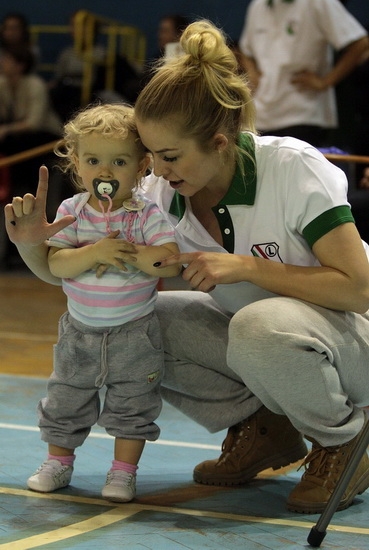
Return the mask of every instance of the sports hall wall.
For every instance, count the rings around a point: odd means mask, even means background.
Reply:
[[[84,2],[49,2],[45,0],[13,0],[9,3],[4,1],[0,3],[0,18],[9,11],[20,11],[27,17],[31,24],[53,24],[63,25],[68,24],[69,15],[77,9],[86,9],[102,16],[112,18],[131,25],[141,28],[147,37],[147,53],[149,57],[156,52],[156,32],[160,18],[166,14],[179,13],[188,16],[191,20],[200,17],[205,17],[220,25],[233,40],[238,40],[242,27],[245,13],[249,0],[95,0],[88,0]],[[369,24],[369,0],[347,0],[346,7],[363,25]]]

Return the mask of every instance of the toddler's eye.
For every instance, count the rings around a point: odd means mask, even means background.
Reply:
[[[126,164],[124,160],[122,159],[117,159],[115,162],[116,165],[118,166],[122,166]]]
[[[92,165],[96,165],[98,163],[98,159],[96,158],[90,158],[89,160],[88,158],[88,163]]]

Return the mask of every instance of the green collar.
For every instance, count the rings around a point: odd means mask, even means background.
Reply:
[[[243,163],[244,177],[242,174],[239,166],[237,166],[232,182],[228,191],[215,208],[221,205],[236,205],[245,204],[251,206],[255,203],[256,187],[257,176],[256,171],[255,148],[254,140],[250,134],[244,133],[240,133],[238,144],[248,155],[243,155]],[[176,191],[174,195],[170,206],[169,213],[181,219],[186,211],[185,198]]]

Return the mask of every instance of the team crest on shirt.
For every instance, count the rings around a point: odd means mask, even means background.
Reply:
[[[278,262],[283,263],[283,262],[279,254],[279,245],[273,241],[268,243],[254,244],[251,249],[251,251],[254,256],[274,261]]]

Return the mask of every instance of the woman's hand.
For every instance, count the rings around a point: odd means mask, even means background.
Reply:
[[[160,268],[178,264],[187,266],[182,273],[183,279],[189,282],[190,286],[194,289],[206,292],[213,290],[217,284],[229,284],[239,282],[245,279],[245,275],[247,260],[246,256],[219,253],[203,252],[195,252],[191,253],[185,253],[173,255],[165,259],[160,262]]]
[[[10,241],[19,246],[36,246],[41,244],[46,240],[75,221],[74,217],[69,215],[53,223],[48,223],[46,215],[46,202],[48,187],[48,170],[46,166],[41,166],[39,172],[39,181],[36,196],[29,194],[24,195],[24,197],[17,197],[13,198],[12,203],[6,205],[4,209],[6,228]]]
[[[304,266],[290,264],[247,255],[203,252],[185,253],[171,256],[160,262],[160,267],[176,264],[188,265],[181,276],[194,288],[208,293],[215,285],[248,282],[275,294],[301,299],[320,306],[341,311],[366,312],[369,307],[369,262],[359,234],[354,223],[350,222],[337,226],[315,242],[312,250],[320,265]]]
[[[315,73],[311,71],[306,70],[298,73],[295,73],[291,79],[291,83],[295,85],[300,92],[307,91],[313,91],[320,92],[326,90],[328,86],[327,85],[325,79],[319,76]]]

